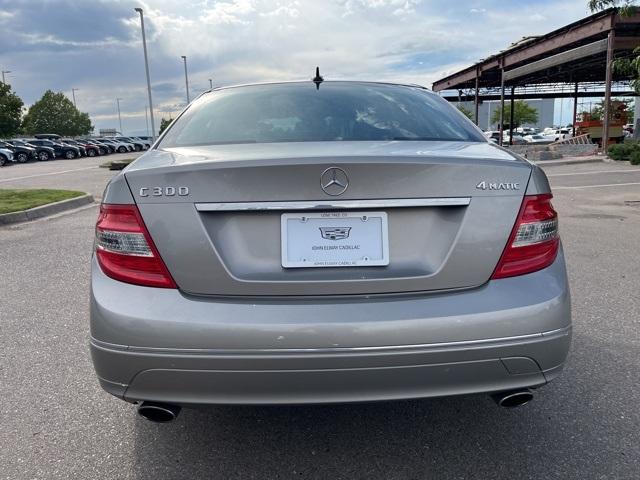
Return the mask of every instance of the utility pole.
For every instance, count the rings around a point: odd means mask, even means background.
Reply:
[[[208,79],[210,84],[210,89],[213,89],[212,80],[211,78]]]
[[[117,107],[119,124],[119,132],[122,136],[123,133],[122,128],[121,116],[120,107],[120,103],[119,103],[122,98],[116,98],[117,103]]]
[[[180,57],[183,59],[184,66],[185,80],[186,92],[187,106],[190,102],[189,89],[188,81],[187,64],[187,57],[183,55],[183,56]]]
[[[72,88],[72,94],[74,106],[75,107],[77,108],[76,101],[75,92],[79,90],[80,89],[74,88]]]
[[[151,127],[152,133],[151,131],[152,141],[153,139],[155,142],[156,134],[153,110],[152,98],[150,78],[147,52],[145,31],[144,24],[143,9],[138,7],[133,10],[139,13],[140,17],[144,56],[145,66],[147,84],[149,112],[150,112]]]

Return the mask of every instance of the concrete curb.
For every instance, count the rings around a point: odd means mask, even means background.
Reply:
[[[86,194],[82,196],[56,202],[22,211],[0,214],[0,225],[5,225],[29,221],[48,216],[54,215],[64,211],[78,208],[85,205],[93,203],[94,199],[92,195]]]
[[[553,166],[568,165],[590,163],[598,163],[605,162],[607,157],[588,157],[584,158],[576,158],[553,160],[542,161],[538,161],[532,162],[541,167],[548,166]]]

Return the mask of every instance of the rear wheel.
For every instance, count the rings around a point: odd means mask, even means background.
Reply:
[[[0,166],[4,166],[6,162],[6,158],[2,155],[0,155]]]
[[[134,146],[136,152],[138,152],[142,150],[142,147],[141,146],[136,144],[135,147]]]
[[[44,151],[40,151],[39,153],[38,151],[38,159],[41,161],[48,161],[50,157],[49,156],[48,152]]]
[[[99,147],[98,152],[100,156],[101,154],[101,156],[106,154],[107,153],[105,149],[103,147]]]
[[[25,153],[21,152],[16,155],[16,160],[20,163],[24,163],[28,161],[28,155]]]
[[[65,158],[70,159],[74,159],[76,156],[75,152],[71,150],[67,150],[65,153]]]
[[[96,155],[96,151],[94,149],[91,149],[87,150],[87,156],[91,157],[95,157]]]
[[[118,152],[121,153],[125,153],[127,152],[127,148],[125,146],[122,146],[118,147]]]

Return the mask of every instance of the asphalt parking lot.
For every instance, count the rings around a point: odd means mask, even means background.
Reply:
[[[133,407],[102,392],[95,379],[88,352],[88,281],[96,207],[0,229],[0,276],[4,284],[0,308],[0,479],[100,478],[153,479],[194,478],[443,479],[491,478],[496,479],[636,479],[640,477],[640,306],[640,263],[638,254],[640,234],[640,168],[617,162],[545,167],[553,186],[572,287],[574,324],[573,346],[567,368],[559,379],[538,391],[532,404],[513,410],[500,409],[484,395],[416,401],[351,405],[288,407],[216,407],[184,411],[176,422],[162,426],[138,418]],[[83,189],[99,197],[112,171],[96,168],[98,158],[15,166],[0,170],[0,188],[54,187]]]

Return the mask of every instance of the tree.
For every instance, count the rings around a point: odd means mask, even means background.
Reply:
[[[469,110],[462,105],[457,105],[458,110],[471,120],[474,120],[474,113]]]
[[[11,86],[8,84],[0,82],[0,138],[5,137],[10,137],[17,133],[19,129],[21,121],[23,102],[15,93],[11,91]]]
[[[592,12],[601,11],[613,7],[619,7],[621,15],[632,15],[638,8],[635,0],[588,0],[588,6]]]
[[[159,134],[163,134],[161,133],[171,124],[172,120],[171,118],[169,119],[162,118],[160,124]]]
[[[25,133],[53,133],[65,136],[73,136],[89,134],[93,129],[88,113],[80,112],[66,96],[61,92],[56,93],[48,89],[40,99],[30,107],[24,118],[22,128]]]
[[[612,98],[610,104],[611,106],[615,102],[621,102],[626,105],[627,119],[628,123],[633,123],[633,99]],[[590,117],[594,120],[601,120],[603,116],[604,112],[604,99],[602,99],[594,106],[590,113]]]
[[[521,126],[526,123],[533,124],[538,121],[538,111],[523,100],[518,100],[514,102],[514,122],[513,127],[516,128]],[[506,102],[504,108],[503,122],[506,126],[510,121],[510,104]],[[500,110],[498,109],[493,112],[492,119],[492,123],[500,123]]]

